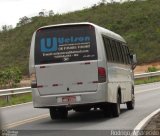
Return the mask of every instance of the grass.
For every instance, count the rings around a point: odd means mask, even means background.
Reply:
[[[27,94],[16,95],[10,96],[9,101],[7,101],[6,97],[1,97],[0,100],[0,107],[3,107],[13,105],[24,103],[32,101],[32,97],[31,93],[27,93]]]
[[[141,79],[135,79],[135,83],[136,85],[143,84],[151,83],[155,82],[159,82],[160,80],[160,76],[155,76],[157,77],[152,77]]]

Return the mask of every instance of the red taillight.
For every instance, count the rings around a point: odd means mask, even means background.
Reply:
[[[101,67],[98,67],[98,77],[99,83],[105,82],[106,80],[106,72],[105,68]]]
[[[106,76],[105,68],[99,67],[98,68],[98,74],[103,77]]]

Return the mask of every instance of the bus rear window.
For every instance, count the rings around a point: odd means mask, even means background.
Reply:
[[[44,64],[57,63],[70,62],[77,61],[96,60],[97,58],[97,50],[95,32],[95,28],[89,25],[82,25],[80,26],[64,26],[48,28],[44,28],[37,31],[36,35],[35,44],[35,64]]]

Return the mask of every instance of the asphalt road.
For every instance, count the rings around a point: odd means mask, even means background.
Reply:
[[[139,122],[155,110],[160,108],[160,83],[155,83],[151,84],[143,85],[136,86],[136,106],[134,110],[129,111],[126,109],[126,105],[121,105],[121,113],[120,117],[116,118],[104,118],[102,111],[93,111],[86,113],[76,113],[70,110],[69,115],[67,120],[60,120],[52,121],[49,116],[47,109],[34,109],[32,103],[1,109],[3,120],[3,126],[7,126],[9,128],[16,130],[24,130],[19,132],[20,135],[32,135],[36,136],[43,135],[41,136],[55,135],[53,136],[60,135],[66,135],[64,136],[70,135],[70,136],[74,135],[78,136],[79,135],[85,135],[89,136],[100,135],[112,135],[115,133],[112,131],[105,131],[108,130],[133,130]]]

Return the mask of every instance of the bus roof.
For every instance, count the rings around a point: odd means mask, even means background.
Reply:
[[[100,33],[109,37],[123,42],[126,43],[126,42],[123,37],[122,37],[118,34],[114,32],[104,28],[92,23],[88,22],[81,22],[77,23],[66,23],[62,24],[50,25],[41,27],[37,30],[42,29],[54,27],[64,26],[68,26],[83,25],[90,25],[96,27],[94,28],[100,32]]]

